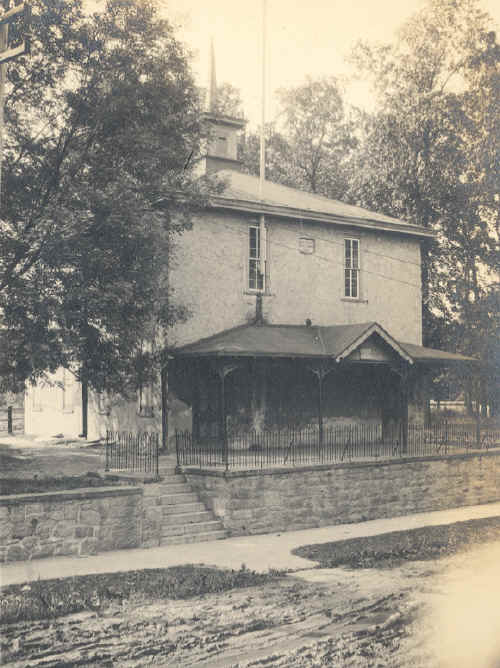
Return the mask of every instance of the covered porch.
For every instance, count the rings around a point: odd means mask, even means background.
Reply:
[[[450,426],[444,432],[426,427],[424,417],[428,383],[435,369],[445,364],[471,364],[473,359],[397,341],[377,323],[328,327],[272,325],[250,325],[229,330],[177,350],[172,363],[171,385],[177,396],[191,407],[192,429],[176,433],[178,461],[181,466],[245,468],[381,459],[405,456],[422,456],[478,446],[478,433],[474,424],[458,430]]]

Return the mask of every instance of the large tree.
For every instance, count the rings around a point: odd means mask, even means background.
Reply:
[[[347,114],[338,82],[334,77],[316,79],[308,78],[304,83],[294,87],[277,91],[279,108],[276,119],[266,127],[266,169],[268,177],[272,180],[316,193],[335,198],[343,197],[347,188],[346,168],[350,154],[356,143],[353,125]],[[244,165],[249,173],[257,173],[259,164],[258,153],[259,140],[257,134],[250,134],[246,139],[242,154]]]
[[[9,66],[6,106],[7,127],[0,237],[1,337],[1,371],[11,384],[19,384],[61,364],[72,367],[86,392],[88,387],[125,393],[138,378],[152,373],[150,340],[180,314],[170,300],[166,274],[171,236],[189,225],[191,212],[205,203],[206,183],[194,177],[192,167],[199,156],[202,137],[198,95],[192,79],[187,56],[169,23],[158,16],[154,2],[147,0],[109,0],[102,12],[86,17],[79,1],[36,0],[33,4],[32,56],[20,59]]]
[[[472,330],[477,326],[474,307],[486,290],[489,272],[494,269],[496,243],[495,226],[498,222],[499,94],[500,51],[487,15],[480,10],[476,0],[428,0],[422,9],[403,26],[394,44],[375,47],[362,43],[355,48],[354,59],[362,75],[370,77],[374,85],[377,107],[375,114],[366,115],[363,140],[352,164],[349,195],[352,201],[436,230],[438,243],[423,248],[422,266],[424,339],[427,344],[442,344],[443,324],[457,322],[463,325],[464,334],[457,343],[460,350],[467,353],[478,353],[473,344]]]

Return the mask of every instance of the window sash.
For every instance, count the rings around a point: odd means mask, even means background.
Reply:
[[[355,239],[345,239],[345,250],[344,273],[344,296],[350,298],[359,298],[359,279],[360,263],[359,240]]]
[[[264,274],[261,269],[260,248],[260,228],[252,225],[249,229],[249,250],[248,273],[248,286],[250,290],[257,290],[262,291],[264,288]]]

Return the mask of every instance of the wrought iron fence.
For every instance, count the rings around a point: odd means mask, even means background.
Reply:
[[[120,431],[121,432],[106,430],[106,460],[105,471],[115,470],[150,473],[157,477],[159,472],[159,433],[141,432],[136,433]]]
[[[479,429],[475,423],[463,424],[442,423],[429,427],[413,424],[408,425],[406,430],[400,425],[382,428],[381,424],[361,424],[324,428],[320,434],[318,428],[252,431],[228,436],[226,443],[219,436],[194,438],[190,431],[176,431],[176,441],[177,459],[179,466],[241,468],[260,468],[272,466],[293,466],[311,464],[369,461],[407,457],[443,456],[500,446],[500,429]]]

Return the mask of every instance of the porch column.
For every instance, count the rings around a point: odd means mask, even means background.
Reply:
[[[409,370],[408,365],[403,365],[401,370],[400,377],[401,405],[401,429],[402,451],[407,453],[408,447],[408,408],[409,386]]]
[[[192,428],[193,440],[195,443],[199,443],[200,437],[200,377],[199,360],[195,359],[194,362],[194,370],[193,374],[194,380],[194,384],[192,402]]]
[[[225,386],[225,379],[228,374],[238,368],[238,365],[221,362],[216,364],[216,371],[220,379],[219,410],[219,427],[223,442],[224,462],[226,470],[227,471],[229,467],[228,450],[228,446],[226,417]]]
[[[322,446],[323,442],[323,384],[325,377],[333,370],[329,362],[319,362],[308,366],[309,370],[317,377],[318,383],[318,423],[319,445]]]

